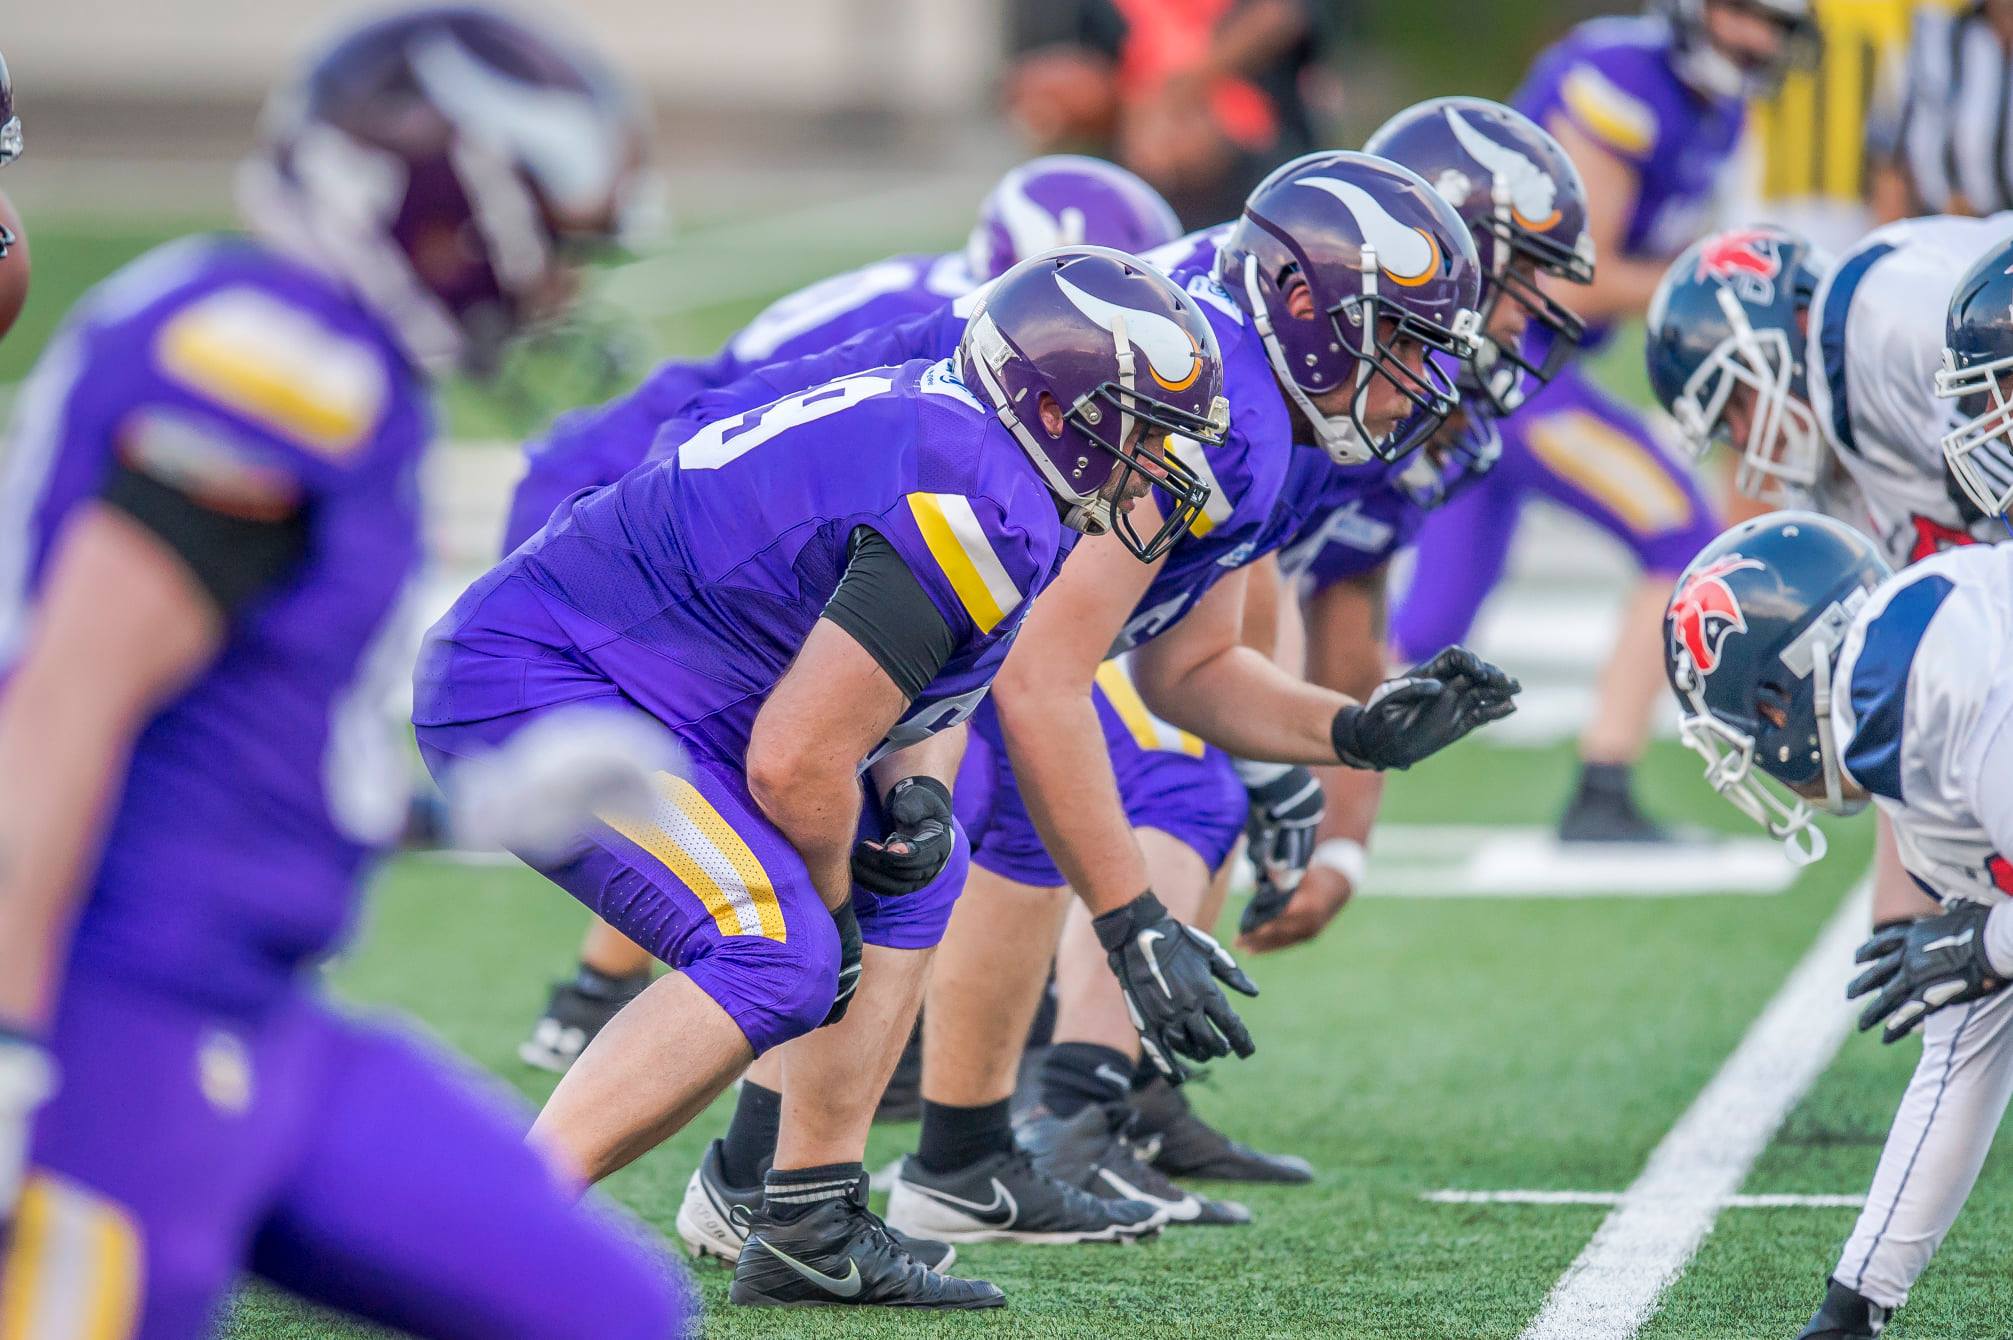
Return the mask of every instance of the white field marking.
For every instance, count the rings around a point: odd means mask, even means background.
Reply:
[[[1690,848],[1647,847],[1631,844],[1563,844],[1546,827],[1390,824],[1377,828],[1365,896],[1562,898],[1726,895],[1768,896],[1785,891],[1797,874],[1777,843],[1763,838],[1722,838]]]
[[[1867,933],[1872,883],[1866,879],[1849,894],[1727,1061],[1647,1159],[1647,1164],[1554,1287],[1520,1340],[1628,1340],[1654,1312],[1664,1291],[1678,1278],[1790,1110],[1829,1064],[1851,1026],[1843,989],[1853,974],[1852,949]]]
[[[1471,1190],[1450,1188],[1421,1193],[1421,1201],[1442,1204],[1576,1205],[1614,1206],[1622,1200],[1623,1192],[1560,1190]],[[1723,1208],[1861,1208],[1865,1196],[1857,1194],[1775,1194],[1737,1194],[1721,1202]]]

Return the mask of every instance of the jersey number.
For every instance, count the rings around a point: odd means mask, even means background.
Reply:
[[[848,377],[709,424],[678,447],[680,468],[695,470],[718,469],[784,432],[835,414],[891,389],[894,381],[887,376],[866,374]]]

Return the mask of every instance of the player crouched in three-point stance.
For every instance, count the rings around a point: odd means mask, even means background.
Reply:
[[[1707,777],[1716,790],[1808,858],[1823,852],[1812,809],[1851,814],[1872,799],[1893,825],[1903,866],[1947,910],[1879,930],[1858,952],[1867,969],[1849,991],[1874,997],[1859,1019],[1862,1029],[1884,1023],[1887,1042],[1922,1026],[1924,1052],[1897,1115],[1864,1209],[1802,1340],[1869,1340],[1902,1303],[1968,1196],[2013,1090],[2013,996],[1999,990],[2013,971],[2013,927],[2006,906],[2013,870],[2013,548],[1969,546],[1938,554],[1892,574],[1870,540],[1841,523],[1807,512],[1778,512],[1735,527],[1703,551],[1680,579],[1666,617],[1668,669],[1682,706],[1684,740],[1708,759]]]
[[[1227,419],[1217,341],[1194,301],[1127,256],[1091,248],[1028,260],[1002,278],[971,318],[955,356],[863,371],[684,433],[660,461],[574,503],[467,593],[435,630],[417,675],[415,718],[428,762],[452,794],[456,760],[479,759],[556,708],[592,703],[669,725],[693,756],[691,781],[664,776],[653,812],[611,820],[544,873],[673,968],[620,1012],[569,1069],[533,1134],[591,1179],[616,1170],[679,1129],[757,1056],[779,1048],[788,1097],[774,1163],[735,1271],[735,1302],[987,1307],[1005,1301],[993,1285],[940,1274],[868,1211],[861,1160],[875,1104],[912,1026],[927,966],[964,880],[968,849],[948,805],[964,720],[984,695],[1026,615],[1080,532],[1111,532],[1142,558],[1155,554],[1200,511],[1207,488],[1163,451],[1168,433],[1220,443]],[[1152,491],[1156,531],[1141,537],[1128,510]]]
[[[678,1335],[689,1311],[666,1265],[589,1207],[522,1140],[521,1127],[410,1042],[348,1023],[321,1004],[310,969],[349,924],[363,873],[401,825],[405,763],[381,705],[403,671],[399,600],[420,554],[416,465],[428,438],[427,375],[493,359],[493,344],[569,289],[562,248],[613,233],[642,148],[635,106],[595,60],[517,21],[458,7],[416,11],[350,31],[276,96],[246,202],[259,239],[192,238],[155,251],[92,292],[49,348],[20,399],[0,505],[0,1237],[12,1238],[0,1289],[8,1335],[205,1336],[240,1270],[413,1335],[473,1340]]]

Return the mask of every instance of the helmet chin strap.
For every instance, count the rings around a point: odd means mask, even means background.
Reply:
[[[1794,865],[1805,866],[1823,858],[1828,847],[1825,833],[1811,825],[1815,814],[1809,803],[1792,793],[1787,802],[1753,774],[1754,739],[1716,719],[1704,700],[1702,682],[1687,653],[1680,653],[1676,676],[1686,704],[1680,720],[1680,740],[1707,761],[1705,777],[1712,789],[1782,842],[1786,856]]]
[[[1357,465],[1373,460],[1375,454],[1349,419],[1331,419],[1320,411],[1297,383],[1286,355],[1276,336],[1258,279],[1256,256],[1246,255],[1244,281],[1251,316],[1282,390],[1306,418],[1320,445],[1338,465]],[[1358,394],[1366,380],[1367,365],[1358,359]]]
[[[1865,807],[1866,800],[1846,796],[1844,771],[1836,743],[1831,714],[1835,644],[1827,639],[1818,639],[1812,647],[1813,703],[1816,720],[1820,760],[1825,788],[1825,798],[1820,804],[1828,813],[1844,816],[1856,813]]]

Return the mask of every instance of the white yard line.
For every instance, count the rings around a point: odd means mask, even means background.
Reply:
[[[1547,1190],[1473,1190],[1449,1188],[1421,1193],[1421,1200],[1441,1204],[1497,1204],[1543,1206],[1614,1206],[1621,1202],[1625,1193],[1609,1191]],[[1721,1201],[1721,1208],[1860,1208],[1865,1201],[1862,1194],[1736,1194]]]
[[[1641,1173],[1553,1288],[1538,1316],[1522,1333],[1522,1340],[1628,1340],[1654,1312],[1664,1290],[1677,1279],[1791,1109],[1821,1074],[1848,1033],[1849,1015],[1842,991],[1852,975],[1851,951],[1867,932],[1871,883],[1862,883],[1843,903],[1722,1068],[1652,1153]]]

